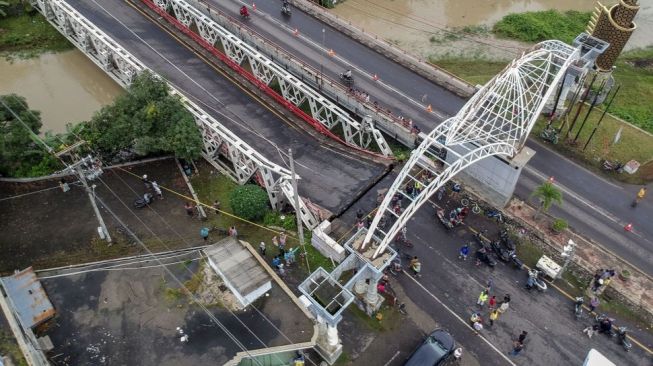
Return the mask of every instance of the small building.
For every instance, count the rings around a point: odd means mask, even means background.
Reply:
[[[267,292],[271,290],[271,279],[265,270],[248,249],[236,239],[232,237],[228,237],[208,247],[203,250],[208,259],[208,262],[212,269],[221,277],[225,284],[238,300],[242,307],[246,307]]]
[[[2,286],[21,324],[24,329],[33,329],[37,326],[50,319],[55,316],[55,310],[31,266],[29,268],[15,273],[14,275],[1,278]]]

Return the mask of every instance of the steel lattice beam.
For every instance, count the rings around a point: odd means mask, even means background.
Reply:
[[[281,191],[286,195],[287,201],[294,205],[292,184],[288,181],[291,176],[290,171],[273,163],[256,151],[213,117],[207,113],[168,83],[172,95],[178,96],[183,104],[193,117],[201,132],[204,144],[202,155],[208,162],[240,184],[244,183],[253,178],[258,178],[265,188],[273,207],[277,207],[280,200],[278,195]],[[54,27],[121,86],[127,89],[137,74],[147,71],[156,74],[73,8],[62,0],[33,0],[32,5],[36,7]],[[312,229],[316,227],[318,222],[315,216],[307,207],[301,199],[300,208],[296,208],[305,224]],[[231,163],[231,167],[222,160],[219,156],[225,156]],[[164,4],[163,0],[157,0],[158,3]]]
[[[580,57],[580,50],[559,41],[545,41],[535,46],[532,50],[510,64],[472,97],[458,113],[435,128],[412,154],[384,198],[365,237],[363,247],[369,244],[375,236],[379,241],[374,257],[382,253],[412,216],[430,197],[456,174],[472,164],[492,155],[513,156],[520,151],[544,106],[562,79],[568,67]],[[409,204],[400,210],[390,206],[393,198],[397,194],[407,199]],[[420,186],[420,192],[412,197],[404,191],[408,184]],[[389,230],[378,226],[383,217],[391,221]]]
[[[177,20],[189,28],[193,23],[198,30],[198,35],[212,46],[216,46],[219,41],[227,57],[239,65],[243,64],[247,60],[255,77],[267,85],[276,80],[279,85],[283,98],[300,108],[307,101],[311,117],[330,130],[339,125],[343,128],[346,143],[365,149],[369,148],[369,144],[373,141],[384,156],[392,156],[392,151],[380,132],[372,125],[358,122],[342,109],[280,66],[236,36],[184,0],[142,0],[151,2],[163,10],[172,9]]]

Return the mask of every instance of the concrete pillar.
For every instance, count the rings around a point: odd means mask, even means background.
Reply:
[[[379,296],[378,294],[376,281],[372,281],[372,279],[367,279],[366,282],[367,286],[366,301],[369,304],[376,304],[378,301]]]
[[[338,335],[337,326],[338,325],[333,325],[327,324],[327,328],[326,332],[327,338],[327,344],[332,347],[336,347],[340,342]]]
[[[356,282],[354,286],[354,290],[355,294],[361,295],[365,294],[366,290],[366,280],[361,278]]]

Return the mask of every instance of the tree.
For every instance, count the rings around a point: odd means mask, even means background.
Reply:
[[[0,175],[16,177],[29,176],[47,175],[60,166],[57,162],[36,140],[34,135],[38,135],[42,124],[39,111],[30,110],[24,97],[13,94],[0,96]]]
[[[533,197],[537,197],[540,201],[540,206],[534,216],[535,219],[537,219],[538,215],[543,211],[547,212],[553,203],[560,205],[562,204],[562,192],[550,181],[546,181],[535,189],[531,195]]]
[[[110,158],[122,150],[132,150],[138,154],[143,156],[151,154],[172,153],[179,157],[187,159],[194,159],[200,156],[203,147],[201,135],[192,116],[185,108],[178,97],[170,95],[168,86],[165,82],[146,72],[138,76],[131,84],[126,94],[118,97],[113,104],[102,108],[80,131],[93,147],[101,151],[103,155]]]
[[[253,184],[248,184],[234,188],[230,195],[230,204],[234,214],[247,220],[257,220],[263,218],[269,208],[269,199],[267,194],[260,186]]]

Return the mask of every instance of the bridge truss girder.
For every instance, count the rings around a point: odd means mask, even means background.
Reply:
[[[381,133],[368,121],[359,122],[330,100],[326,98],[269,58],[233,34],[184,0],[152,0],[156,6],[165,11],[171,11],[178,21],[190,29],[192,25],[196,26],[198,35],[212,46],[216,47],[221,45],[226,56],[232,61],[241,66],[247,60],[254,76],[260,81],[269,86],[276,81],[280,88],[282,97],[300,109],[307,101],[311,117],[325,127],[330,130],[337,126],[341,127],[344,133],[344,139],[346,143],[364,149],[368,149],[373,141],[384,156],[392,156],[392,151]]]
[[[552,96],[569,66],[580,58],[580,50],[559,41],[546,41],[537,45],[529,52],[514,61],[476,93],[455,116],[451,117],[431,131],[417,149],[413,151],[410,158],[386,194],[375,216],[363,242],[362,249],[377,237],[374,258],[381,254],[420,207],[455,175],[470,165],[487,157],[497,155],[512,157],[520,151],[548,99]],[[409,202],[405,208],[394,207],[393,200],[395,196]],[[419,188],[418,193],[409,195],[405,189],[409,185]],[[378,227],[384,216],[391,227]]]
[[[182,103],[193,117],[203,137],[203,157],[216,168],[241,185],[252,179],[257,180],[266,190],[272,206],[277,209],[281,198],[278,194],[283,193],[287,201],[294,206],[294,191],[290,182],[291,175],[290,171],[270,161],[259,153],[176,89],[169,81],[170,93],[179,97]],[[43,14],[54,27],[121,86],[127,88],[138,74],[147,71],[160,77],[122,47],[63,0],[32,0],[32,5]],[[300,207],[295,210],[301,213],[301,217],[305,225],[313,230],[319,223],[316,217],[308,208],[304,201],[300,199]]]

